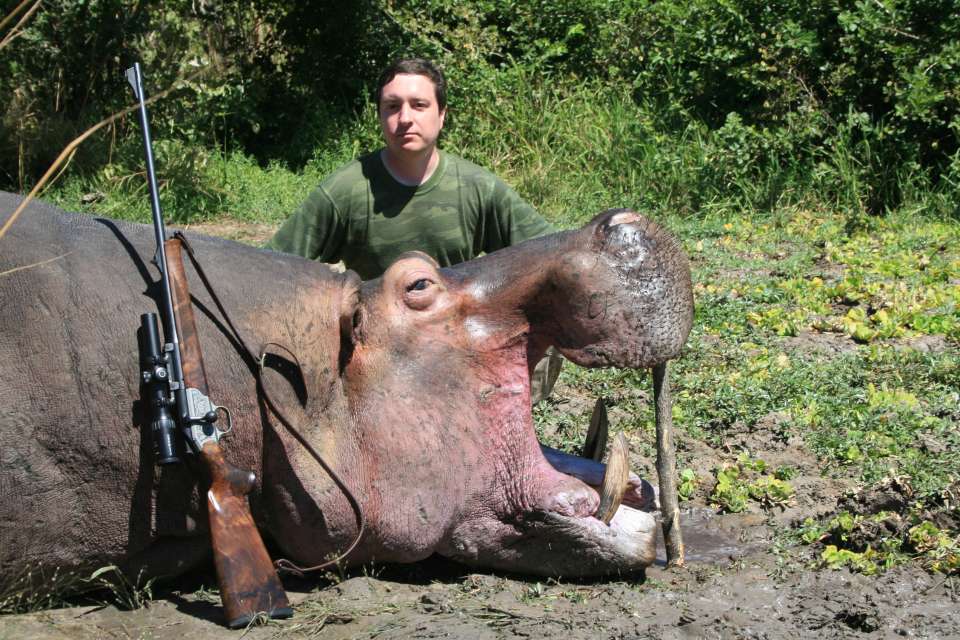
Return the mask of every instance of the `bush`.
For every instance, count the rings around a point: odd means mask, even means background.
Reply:
[[[3,50],[0,62],[0,187],[21,189],[34,181],[69,138],[130,100],[121,72],[138,54],[146,64],[153,93],[199,70],[175,97],[153,106],[156,135],[227,156],[239,150],[265,167],[276,161],[299,170],[318,157],[340,155],[344,130],[361,133],[361,149],[376,143],[376,132],[367,126],[369,95],[381,67],[396,55],[423,55],[443,62],[451,80],[452,115],[448,143],[517,176],[542,160],[541,174],[561,170],[585,179],[576,202],[631,196],[694,213],[721,200],[768,209],[809,199],[850,211],[851,219],[901,206],[955,213],[960,195],[960,99],[955,80],[960,58],[960,0],[859,1],[651,0],[366,0],[356,3],[270,1],[251,4],[145,0],[132,9],[118,2],[46,1],[22,35]],[[86,147],[73,163],[73,172],[98,172],[136,132],[127,122]],[[548,127],[574,125],[580,148],[565,143],[563,157],[540,144],[563,139]],[[525,174],[530,197],[549,200],[552,186]],[[515,150],[517,124],[540,141]]]

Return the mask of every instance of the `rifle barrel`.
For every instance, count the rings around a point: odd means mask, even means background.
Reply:
[[[132,67],[126,70],[126,78],[139,102],[139,114],[143,140],[155,238],[157,247],[154,262],[161,273],[162,297],[160,304],[161,316],[167,343],[174,345],[171,354],[173,374],[172,386],[181,420],[184,416],[186,404],[180,344],[176,326],[172,294],[164,245],[166,238],[155,172],[151,135],[140,66],[137,61]]]

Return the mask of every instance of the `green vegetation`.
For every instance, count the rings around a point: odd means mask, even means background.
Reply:
[[[114,565],[108,565],[95,570],[88,577],[76,572],[66,572],[56,568],[51,570],[29,569],[19,576],[8,580],[0,587],[0,614],[29,612],[66,606],[70,600],[99,603],[106,601],[122,609],[131,610],[148,606],[153,597],[154,579],[144,579],[142,570],[133,580]]]
[[[91,589],[103,589],[109,591],[112,601],[119,607],[130,610],[142,608],[149,605],[149,601],[153,598],[153,588],[154,578],[144,579],[142,570],[133,581],[115,565],[109,565],[96,570],[86,580]]]
[[[663,221],[680,236],[693,264],[696,321],[685,355],[671,366],[682,497],[727,511],[780,510],[800,498],[798,474],[846,480],[855,493],[896,479],[910,488],[896,517],[869,508],[836,510],[796,530],[818,552],[822,566],[848,566],[871,573],[911,557],[934,571],[957,572],[957,495],[960,472],[960,271],[960,4],[955,0],[810,1],[604,0],[367,0],[357,3],[297,3],[279,0],[249,4],[149,0],[137,3],[46,1],[19,37],[0,49],[0,188],[21,191],[33,184],[68,140],[131,100],[121,72],[135,58],[145,63],[150,94],[180,82],[180,89],[151,108],[163,204],[169,219],[182,223],[225,219],[278,225],[327,171],[379,144],[376,116],[368,98],[380,66],[397,54],[422,54],[443,62],[451,83],[450,114],[442,145],[498,172],[551,220],[562,226],[578,225],[609,206],[631,206]],[[47,197],[67,208],[144,221],[150,217],[137,126],[129,119],[84,144]],[[653,460],[652,390],[647,372],[585,370],[567,366],[560,387],[589,400],[580,416],[556,398],[534,409],[540,437],[568,451],[579,449],[594,397],[611,399],[613,427],[628,432],[635,457]],[[767,455],[774,445],[808,453],[811,459],[772,463]],[[714,452],[709,464],[700,463],[695,443]]]
[[[47,609],[63,606],[66,593],[82,588],[84,582],[82,577],[70,572],[63,572],[58,568],[47,570],[30,568],[18,576],[14,576],[0,586],[0,614],[15,613]]]
[[[0,37],[18,32],[0,51],[0,188],[22,191],[35,182],[66,142],[95,122],[132,102],[121,71],[137,58],[146,65],[149,93],[179,87],[151,110],[168,215],[182,223],[225,216],[274,222],[284,217],[316,179],[336,165],[377,144],[376,121],[368,99],[381,66],[396,55],[426,55],[445,64],[451,84],[447,147],[500,172],[551,219],[570,225],[613,203],[698,218],[716,211],[776,211],[795,205],[841,211],[846,225],[869,225],[872,215],[898,210],[956,216],[960,190],[960,93],[955,79],[960,59],[960,8],[955,0],[842,3],[834,0],[807,2],[596,0],[365,0],[356,3],[267,1],[250,4],[146,0],[140,3],[48,1],[17,31],[9,21]],[[145,219],[138,127],[130,117],[83,144],[52,196],[68,206]],[[789,328],[791,317],[766,319]]]
[[[685,502],[692,499],[699,483],[699,480],[694,469],[686,468],[679,472],[678,495],[680,500]]]
[[[734,465],[726,465],[716,471],[716,482],[709,498],[711,504],[726,512],[737,513],[745,510],[750,499],[765,507],[785,506],[793,496],[794,490],[786,480],[787,473],[778,470],[772,474],[767,474],[767,464],[762,459],[752,459],[747,452],[742,452]]]
[[[874,574],[910,560],[917,561],[930,571],[947,574],[960,572],[960,535],[955,531],[941,529],[928,519],[929,515],[915,509],[905,516],[891,512],[880,512],[870,517],[843,511],[825,522],[818,522],[811,518],[806,519],[799,530],[802,541],[808,544],[820,543],[824,546],[819,561],[823,566],[834,569],[846,566],[868,575]]]

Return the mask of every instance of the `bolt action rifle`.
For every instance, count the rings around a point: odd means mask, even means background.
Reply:
[[[199,456],[210,476],[211,484],[207,493],[209,521],[215,565],[227,624],[232,628],[244,627],[260,613],[275,618],[291,617],[292,610],[251,515],[246,496],[255,484],[256,474],[232,466],[225,461],[219,442],[221,437],[231,429],[229,412],[211,402],[183,264],[180,239],[167,239],[161,213],[140,67],[138,63],[126,71],[126,77],[140,103],[140,114],[157,249],[153,260],[161,274],[161,299],[158,303],[167,339],[161,346],[156,313],[142,314],[139,336],[140,360],[143,381],[151,411],[151,427],[156,447],[158,465],[168,465],[180,462],[178,442],[185,441],[187,453]],[[227,415],[228,429],[223,432],[214,424],[221,409]]]

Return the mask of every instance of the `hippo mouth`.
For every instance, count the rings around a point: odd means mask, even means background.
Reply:
[[[628,574],[643,570],[655,560],[656,518],[639,505],[620,504],[626,494],[636,504],[638,494],[651,495],[652,491],[648,484],[632,476],[632,483],[619,479],[611,483],[610,478],[616,474],[615,463],[605,466],[590,460],[549,450],[524,471],[527,484],[514,510],[461,526],[447,548],[439,550],[441,554],[472,565],[487,566],[506,571],[549,576],[587,576]],[[584,480],[593,480],[598,471],[606,473],[607,482],[598,487],[591,486]],[[507,485],[516,482],[511,476],[501,483]]]
[[[656,520],[650,513],[656,506],[656,498],[650,485],[629,472],[627,441],[622,432],[612,442],[606,466],[592,459],[564,454],[541,446],[548,463],[564,477],[549,503],[551,507],[532,517],[541,521],[550,535],[549,544],[554,547],[562,540],[567,546],[560,560],[546,559],[543,564],[549,572],[570,574],[575,569],[581,576],[596,573],[627,573],[647,566],[654,561]],[[583,500],[571,499],[566,492],[573,492],[587,498]],[[602,479],[597,487],[597,479],[601,473]],[[575,567],[570,566],[571,559],[575,559]],[[605,420],[601,429],[606,429]]]
[[[621,504],[608,506],[613,511],[606,516],[601,513],[605,496],[589,487],[585,487],[592,499],[586,502],[591,505],[595,502],[599,505],[597,512],[584,514],[566,513],[561,509],[534,510],[524,515],[524,521],[519,529],[523,534],[512,548],[525,556],[524,565],[533,557],[537,564],[533,572],[551,575],[602,575],[631,573],[642,569],[654,562],[655,554],[656,520],[652,514],[640,509]],[[541,552],[545,547],[550,553]]]
[[[550,576],[589,576],[627,574],[642,570],[655,560],[656,518],[650,513],[657,505],[652,486],[629,472],[626,438],[621,434],[612,440],[606,465],[590,458],[568,454],[537,443],[529,400],[529,380],[525,365],[499,369],[502,376],[513,381],[513,385],[500,384],[497,391],[486,396],[487,404],[479,409],[491,440],[506,444],[495,449],[508,452],[497,467],[494,486],[489,492],[488,505],[493,513],[461,524],[441,554],[464,563],[520,573]]]

